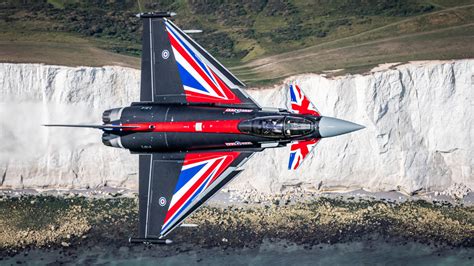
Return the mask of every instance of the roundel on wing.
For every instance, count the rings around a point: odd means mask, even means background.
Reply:
[[[170,52],[166,49],[162,51],[162,58],[166,60],[167,59],[169,58]]]
[[[166,198],[164,197],[160,197],[159,200],[159,205],[163,207],[164,206],[166,205]]]

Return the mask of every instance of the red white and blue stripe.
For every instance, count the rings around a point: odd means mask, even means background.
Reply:
[[[194,201],[211,186],[216,179],[220,176],[239,155],[239,152],[208,152],[204,153],[188,153],[185,158],[172,199],[161,230],[161,234],[164,234],[174,227],[180,216],[189,206],[192,206],[196,203]]]
[[[320,114],[316,108],[309,100],[304,94],[298,85],[290,85],[289,89],[290,97],[290,101],[291,111],[298,114],[305,114],[317,116],[320,116]]]
[[[288,169],[291,170],[296,170],[302,163],[307,156],[313,151],[315,146],[316,146],[320,139],[309,139],[311,140],[307,140],[297,141],[293,142],[290,147],[290,153]]]
[[[173,50],[173,52],[186,96],[187,101],[192,102],[206,102],[228,104],[237,104],[241,103],[240,99],[235,95],[229,87],[206,63],[203,56],[182,36],[182,34],[167,21],[165,21],[169,39]]]

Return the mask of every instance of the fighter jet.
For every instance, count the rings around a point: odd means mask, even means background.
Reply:
[[[94,128],[103,130],[102,143],[108,146],[125,149],[139,156],[139,238],[131,238],[130,242],[170,243],[165,237],[182,223],[185,219],[242,171],[242,166],[254,154],[268,148],[290,146],[290,151],[288,168],[293,170],[299,167],[322,138],[332,137],[362,129],[361,125],[330,117],[322,116],[297,84],[289,84],[289,110],[278,108],[263,108],[242,89],[245,85],[203,48],[169,19],[171,12],[137,14],[143,22],[140,101],[127,106],[103,111],[103,125],[46,125]]]

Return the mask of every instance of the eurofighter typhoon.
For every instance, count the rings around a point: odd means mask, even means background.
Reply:
[[[108,146],[126,149],[139,156],[139,237],[129,239],[133,242],[156,243],[171,243],[165,237],[199,207],[242,171],[243,164],[255,153],[270,148],[290,146],[288,169],[297,169],[322,138],[335,136],[362,129],[360,125],[334,118],[322,116],[297,85],[289,85],[290,110],[274,108],[263,108],[240,88],[246,86],[203,48],[168,19],[174,13],[164,12],[137,14],[143,20],[140,102],[134,102],[129,106],[103,111],[103,125],[45,125],[56,126],[96,128],[103,131],[102,142]]]

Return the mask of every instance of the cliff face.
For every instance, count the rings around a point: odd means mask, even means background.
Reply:
[[[406,192],[443,190],[461,184],[474,189],[473,100],[474,60],[415,63],[400,66],[395,69],[376,72],[366,75],[352,75],[331,79],[318,75],[294,76],[285,82],[297,82],[324,115],[332,116],[366,125],[366,129],[348,135],[321,140],[312,158],[307,159],[298,171],[287,171],[288,148],[267,150],[254,156],[246,165],[246,171],[232,182],[231,187],[243,190],[251,187],[263,192],[278,192],[289,186],[317,189],[349,189],[362,188],[372,191],[401,190]],[[74,68],[28,64],[0,64],[0,188],[91,188],[104,186],[137,188],[137,156],[131,155],[127,151],[102,146],[99,131],[90,129],[62,129],[40,127],[45,123],[99,123],[103,110],[128,104],[138,100],[140,71],[118,67],[91,68],[87,67]],[[248,89],[249,93],[264,107],[285,107],[287,94],[282,83],[270,88]]]

